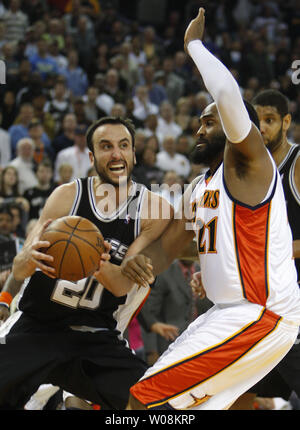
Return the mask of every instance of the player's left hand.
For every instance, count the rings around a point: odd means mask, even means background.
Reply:
[[[141,254],[137,255],[129,256],[125,258],[122,262],[121,267],[122,274],[137,284],[146,287],[150,284],[154,282],[153,267],[151,263],[151,259]]]
[[[199,8],[199,11],[197,17],[191,21],[189,25],[186,30],[184,38],[184,49],[187,54],[188,52],[187,47],[189,42],[193,40],[202,40],[204,32],[205,26],[205,12],[204,8]]]

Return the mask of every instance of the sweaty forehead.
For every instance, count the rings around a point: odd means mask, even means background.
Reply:
[[[130,141],[131,141],[131,135],[128,129],[122,124],[103,124],[96,129],[94,133],[94,142],[98,142],[103,139],[106,140],[111,141],[115,140],[119,141],[126,138]]]
[[[200,119],[204,117],[209,116],[218,117],[218,111],[215,103],[212,103],[205,107],[205,108],[202,112],[200,118]]]

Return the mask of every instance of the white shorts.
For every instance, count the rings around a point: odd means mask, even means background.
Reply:
[[[292,346],[297,336],[298,330],[298,324],[287,321],[260,305],[246,301],[241,303],[228,305],[215,305],[204,314],[197,318],[187,329],[162,355],[154,365],[147,370],[145,374],[131,389],[131,394],[148,408],[161,408],[167,403],[175,409],[182,410],[188,409],[195,410],[216,410],[227,409],[239,397],[267,374],[287,353]]]

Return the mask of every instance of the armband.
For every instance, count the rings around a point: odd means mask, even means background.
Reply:
[[[10,305],[13,299],[12,295],[9,293],[5,291],[2,291],[0,294],[0,305],[5,306],[9,308]]]

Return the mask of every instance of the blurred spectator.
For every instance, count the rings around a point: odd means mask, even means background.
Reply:
[[[34,109],[34,118],[38,119],[41,123],[43,127],[46,134],[51,141],[55,137],[56,131],[56,124],[55,119],[50,112],[45,111],[45,106],[47,102],[47,97],[45,93],[41,92],[36,92],[32,97],[32,105]]]
[[[58,179],[55,183],[55,186],[63,185],[62,184],[71,182],[71,181],[73,177],[73,169],[71,164],[67,163],[63,163],[59,166],[58,171]]]
[[[8,81],[14,78],[18,73],[20,62],[16,57],[16,46],[14,42],[7,42],[2,45],[2,60],[5,61],[5,70],[7,81]]]
[[[171,104],[175,106],[177,101],[180,97],[184,95],[185,91],[185,82],[183,78],[178,75],[174,72],[174,61],[172,57],[167,57],[163,59],[161,72],[157,72],[161,73],[168,100]],[[157,73],[156,75],[157,78]]]
[[[147,116],[144,121],[144,125],[143,130],[145,134],[145,136],[150,137],[148,136],[156,135],[158,123],[158,115],[156,114],[151,114]]]
[[[86,13],[86,12],[87,11],[82,9],[81,1],[79,0],[72,0],[68,6],[69,11],[63,15],[63,19],[65,23],[66,31],[66,33],[72,35],[72,36],[76,35],[77,30],[78,26],[78,23],[81,17],[84,17],[86,20],[86,26],[88,30],[92,30],[93,28],[93,24],[91,20]]]
[[[185,97],[180,97],[182,98],[179,98],[176,104],[175,118],[175,122],[181,127],[182,131],[186,130],[188,127],[191,116],[191,103],[189,98]]]
[[[12,221],[11,234],[18,240],[18,244],[19,248],[23,246],[25,238],[25,228],[27,223],[28,215],[29,214],[24,215],[24,211],[22,205],[16,202],[17,201],[13,201],[9,203],[9,207],[13,217],[12,216]]]
[[[120,86],[120,78],[119,74],[117,70],[113,68],[109,68],[107,72],[105,78],[105,83],[104,90],[105,88],[105,93],[112,97],[115,103],[124,103],[126,99],[126,91],[122,90]]]
[[[147,60],[148,61],[149,61],[155,57],[161,55],[162,51],[161,44],[156,32],[156,29],[152,26],[146,26],[143,31],[143,40],[142,44],[143,50],[145,53]]]
[[[7,40],[14,41],[18,41],[23,39],[25,35],[25,31],[28,25],[28,17],[21,11],[20,6],[21,5],[20,0],[10,0],[8,10],[3,14],[2,19],[6,27],[6,36]]]
[[[189,157],[191,150],[192,143],[189,135],[184,133],[180,135],[179,135],[176,140],[176,152],[183,155],[188,159],[189,159]]]
[[[134,107],[133,114],[136,118],[142,121],[144,121],[147,117],[148,116],[152,114],[158,114],[159,110],[159,109],[156,104],[152,103],[151,102],[149,98],[149,94],[148,90],[146,86],[138,86],[136,89],[136,93],[134,97],[133,98]]]
[[[55,121],[56,127],[56,133],[60,129],[62,122],[63,118],[66,114],[71,112],[71,104],[68,90],[67,90],[65,82],[63,78],[60,78],[55,84],[53,91],[51,94],[51,100],[47,101],[44,107],[44,111],[50,113]]]
[[[80,125],[84,125],[88,124],[88,121],[85,114],[85,102],[82,97],[78,97],[74,99],[72,103],[72,109],[71,109],[74,113],[76,117],[77,123]]]
[[[68,52],[67,59],[68,64],[66,68],[60,69],[60,74],[66,78],[66,86],[74,96],[83,96],[86,92],[89,84],[87,75],[85,71],[78,64],[78,54],[77,50],[73,49]]]
[[[99,94],[98,88],[94,86],[90,86],[87,90],[86,95],[82,97],[85,103],[84,108],[84,110],[86,119],[90,122],[93,122],[105,115],[107,114],[104,111],[99,108],[96,102]]]
[[[38,218],[40,217],[41,211],[43,208],[47,199],[52,192],[55,187],[53,183],[53,169],[52,164],[48,161],[43,161],[37,166],[36,175],[38,183],[35,187],[27,189],[24,194],[24,196],[28,201],[30,205],[29,215],[29,219]]]
[[[148,135],[150,136],[146,137],[145,143],[145,147],[149,147],[150,148],[157,154],[159,152],[160,144],[159,146],[159,141],[156,135],[152,134],[154,135]]]
[[[126,117],[126,109],[124,105],[120,103],[116,103],[112,108],[110,115],[116,117]]]
[[[33,157],[34,153],[34,141],[30,138],[26,137],[21,139],[17,142],[17,157],[12,160],[9,165],[13,166],[17,169],[19,178],[19,189],[22,196],[28,188],[36,186],[38,182],[36,176],[34,172],[34,161]]]
[[[153,363],[168,347],[187,327],[195,318],[208,310],[213,305],[207,298],[201,299],[193,293],[190,283],[193,273],[199,270],[199,265],[191,261],[181,260],[175,260],[167,270],[157,276],[155,283],[151,289],[151,292],[140,313],[138,318],[142,325],[145,329],[144,340],[145,347],[149,364]],[[154,333],[157,335],[149,341],[149,333]]]
[[[180,175],[170,167],[165,173],[162,179],[161,185],[158,191],[159,194],[164,198],[173,206],[175,210],[178,210],[181,201],[183,190],[184,181]]]
[[[60,52],[59,44],[57,40],[52,40],[54,41],[49,42],[48,49],[49,54],[49,58],[50,58],[56,62],[60,75],[68,66],[68,60],[66,56],[62,54],[61,50]]]
[[[43,125],[39,120],[34,118],[28,126],[28,133],[30,137],[34,143],[34,152],[33,156],[34,162],[36,166],[40,163],[45,159],[54,160],[54,153],[50,139],[47,140],[43,139],[44,131]]]
[[[1,117],[1,125],[3,129],[8,130],[15,120],[18,112],[15,95],[13,91],[11,90],[7,90],[4,94],[2,103],[1,104],[1,109],[0,113]]]
[[[167,101],[163,101],[160,106],[160,113],[158,117],[158,125],[156,130],[156,134],[160,141],[161,146],[163,141],[166,136],[172,136],[175,138],[182,133],[182,128],[175,122],[174,109],[171,103]]]
[[[61,164],[67,163],[71,165],[73,169],[73,175],[72,179],[80,178],[86,176],[89,168],[91,167],[91,163],[89,157],[89,151],[87,147],[85,135],[87,127],[83,125],[78,125],[75,131],[74,141],[74,145],[70,147],[60,151],[57,155],[55,163],[55,174],[54,176],[55,182],[59,182],[59,176],[58,172]]]
[[[167,94],[165,88],[161,85],[155,82],[155,70],[153,65],[151,64],[146,64],[143,69],[143,73],[140,82],[141,84],[146,86],[148,90],[149,98],[151,103],[153,103],[158,106],[162,103],[161,102],[167,99]]]
[[[105,85],[105,79],[104,75],[98,73],[95,77],[93,86],[94,85],[98,90],[99,94],[97,97],[96,102],[97,107],[107,115],[109,115],[110,112],[114,104],[114,100],[111,96],[107,94],[104,87]]]
[[[166,136],[163,141],[163,150],[157,154],[157,162],[156,164],[161,170],[166,171],[173,170],[179,175],[185,178],[189,175],[190,169],[190,164],[186,157],[176,152],[176,139],[171,136]]]
[[[1,141],[0,148],[0,170],[1,172],[1,167],[5,167],[7,165],[11,158],[11,141],[9,133],[4,129],[0,126],[0,143]],[[0,123],[1,125],[2,114],[0,111]]]
[[[28,126],[33,118],[34,114],[34,110],[32,104],[25,103],[20,106],[18,115],[15,120],[13,125],[8,129],[11,139],[11,143],[12,157],[15,157],[16,153],[16,149],[17,143],[21,138],[28,136]]]
[[[37,40],[37,53],[29,57],[29,59],[32,68],[32,72],[38,72],[44,81],[46,79],[47,75],[52,74],[58,74],[59,70],[56,62],[49,56],[48,47],[46,40],[43,37]]]
[[[50,19],[48,26],[48,31],[43,35],[44,39],[48,42],[48,45],[55,44],[60,52],[65,49],[64,32],[64,25],[63,21],[57,18],[52,18],[54,19]]]
[[[77,25],[74,31],[73,37],[74,43],[77,49],[79,62],[79,65],[88,69],[92,63],[92,59],[94,52],[93,52],[96,46],[96,41],[94,32],[93,23],[85,16],[80,15],[78,18]]]
[[[257,39],[254,43],[251,50],[246,55],[244,59],[243,66],[243,73],[245,78],[249,78],[253,77],[257,78],[261,85],[264,86],[268,85],[274,76],[273,65],[269,58],[267,51],[265,42],[261,39]]]
[[[141,35],[135,35],[131,40],[131,50],[128,55],[130,67],[134,69],[138,70],[147,63],[147,58],[146,54],[142,48]]]
[[[62,124],[62,130],[52,142],[52,146],[56,156],[58,152],[71,146],[74,144],[75,134],[75,130],[77,126],[77,121],[76,117],[74,113],[69,113],[64,116]]]
[[[139,164],[134,167],[133,171],[133,175],[136,181],[145,185],[149,189],[151,189],[151,184],[160,184],[163,178],[164,172],[156,166],[156,151],[149,146],[145,146],[143,151],[141,155]]]

